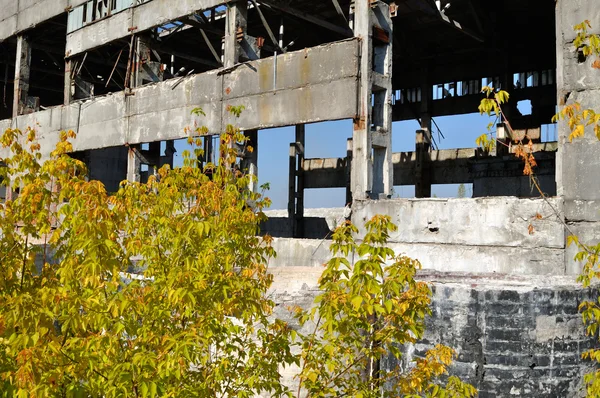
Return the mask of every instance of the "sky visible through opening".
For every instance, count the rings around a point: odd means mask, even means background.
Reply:
[[[286,127],[259,131],[259,184],[270,183],[270,189],[266,194],[272,201],[272,209],[288,209],[289,146],[295,139],[295,127]],[[445,138],[440,135],[434,125],[434,138],[438,149],[475,148],[476,138],[487,132],[487,125],[493,120],[478,113],[440,117],[434,119]],[[342,158],[346,156],[346,140],[352,136],[352,120],[344,120],[306,125],[306,158]],[[332,188],[330,189],[305,189],[305,208],[315,208],[343,207],[345,203],[345,188]],[[415,151],[415,134],[420,125],[414,120],[393,123],[392,152],[400,152]],[[458,184],[433,185],[431,194],[441,198],[456,197],[458,193]],[[414,186],[394,187],[394,197],[414,198]],[[555,141],[555,125],[542,126],[542,141]],[[187,147],[184,139],[176,144],[175,166],[182,163],[182,153]],[[525,102],[519,105],[520,111],[525,114],[531,105]],[[465,184],[467,198],[472,195],[472,184]]]

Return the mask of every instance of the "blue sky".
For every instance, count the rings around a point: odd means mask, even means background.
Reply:
[[[273,203],[271,209],[286,209],[288,201],[289,144],[295,140],[295,127],[286,127],[259,131],[259,180],[261,184],[268,182],[271,188],[268,194]],[[346,140],[352,136],[352,120],[312,124],[306,126],[306,158],[346,157]],[[473,148],[477,137],[486,132],[490,117],[473,114],[434,118],[445,138],[444,140],[434,132],[434,137],[440,149]],[[345,189],[305,190],[305,208],[340,207],[345,206]],[[415,146],[415,133],[419,126],[415,120],[393,123],[393,141],[392,146],[394,152],[413,151]],[[458,185],[432,186],[432,193],[440,197],[457,197]],[[404,197],[414,197],[414,187],[395,187],[395,196]],[[185,146],[183,142],[177,144],[176,164],[181,162],[181,154]],[[548,138],[543,134],[543,140],[553,140],[554,129],[550,128]],[[519,104],[522,112],[527,112],[528,104]],[[469,197],[471,187],[467,185],[467,194]]]

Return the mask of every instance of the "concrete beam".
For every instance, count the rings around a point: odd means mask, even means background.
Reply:
[[[473,183],[475,179],[489,179],[491,184],[498,185],[498,178],[506,178],[513,179],[522,176],[523,165],[521,161],[513,157],[499,158],[476,158],[477,148],[467,148],[463,149],[435,150],[427,153],[426,160],[423,164],[423,170],[428,173],[432,185],[450,184]],[[346,171],[348,166],[346,158],[314,158],[304,160],[303,172],[305,177],[305,188],[309,189],[318,188],[342,188],[346,186]],[[417,152],[400,152],[392,154],[392,161],[394,169],[394,186],[416,185]],[[557,143],[534,144],[534,151],[538,165],[537,174],[553,178],[554,162]]]
[[[127,37],[133,33],[137,33],[163,25],[171,21],[177,20],[201,10],[206,10],[229,2],[229,0],[180,0],[176,1],[166,0],[154,0],[135,7],[130,8],[107,18],[89,24],[67,35],[66,56],[73,56],[116,40]]]
[[[179,83],[174,79],[133,89],[131,95],[120,92],[86,101],[76,102],[8,120],[0,121],[0,127],[16,126],[20,128],[40,125],[42,151],[47,155],[54,148],[61,130],[74,130],[79,136],[72,142],[76,151],[149,142],[187,138],[184,128],[196,124],[207,126],[211,134],[219,134],[227,124],[233,124],[243,131],[313,122],[354,118],[356,114],[356,96],[359,57],[357,40],[352,39],[278,56],[277,86],[273,88],[273,60],[269,58],[249,62],[232,69],[218,70],[186,77]],[[246,109],[238,119],[229,113],[229,106],[243,105]],[[207,116],[196,119],[190,112],[199,106]]]
[[[565,249],[563,224],[555,215],[550,204],[561,212],[563,208],[563,201],[557,198],[548,198],[549,202],[542,199],[521,199],[513,197],[490,197],[471,199],[396,199],[388,201],[362,201],[353,205],[352,222],[361,228],[365,221],[378,214],[389,214],[392,218],[392,222],[402,227],[390,234],[390,242],[399,243],[424,243],[449,244],[473,246],[498,246],[509,247]],[[534,226],[534,233],[530,234],[528,226]],[[538,221],[536,214],[540,214],[544,217]],[[363,229],[358,236],[365,234]]]
[[[471,275],[516,275],[520,276],[529,275],[545,275],[550,276],[565,275],[564,266],[564,250],[544,247],[535,248],[479,245],[463,245],[428,243],[391,243],[387,246],[392,248],[396,254],[402,254],[419,260],[425,271],[452,272],[462,272]],[[286,269],[298,266],[314,268],[318,273],[323,271],[322,265],[332,258],[329,249],[330,241],[302,239],[274,238],[273,247],[279,256],[269,260],[268,266],[270,270],[276,270],[280,267]]]
[[[460,149],[433,151],[429,153],[428,160],[425,165],[431,176],[431,183],[436,184],[453,184],[474,182],[470,170],[470,163],[474,161],[476,149]],[[334,187],[341,188],[346,186],[347,159],[343,158],[330,158],[328,159],[304,159],[305,188],[327,188]],[[415,174],[416,156],[415,152],[392,153],[392,161],[394,169],[394,185],[415,185]]]

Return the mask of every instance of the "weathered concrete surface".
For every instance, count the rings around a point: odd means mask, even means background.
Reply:
[[[510,275],[574,275],[578,273],[578,267],[565,267],[569,261],[565,259],[565,232],[563,223],[556,216],[550,204],[561,213],[563,208],[561,199],[549,199],[549,203],[539,199],[506,198],[451,199],[403,199],[383,201],[369,201],[355,202],[351,216],[353,223],[359,227],[359,238],[365,233],[364,223],[377,214],[387,214],[398,227],[397,231],[391,233],[389,246],[400,254],[419,259],[426,270],[480,274],[492,273]],[[274,245],[279,254],[277,258],[271,261],[271,266],[318,266],[326,262],[330,257],[328,240],[286,239],[275,239]],[[285,231],[285,220],[278,219],[265,227],[276,233],[278,224],[281,231]],[[290,236],[283,234],[272,234],[276,236]]]
[[[138,33],[156,27],[192,14],[198,11],[203,11],[229,2],[229,0],[154,0],[135,7],[129,8],[112,16],[87,25],[67,35],[66,55],[72,56],[124,37],[128,37],[132,33]]]
[[[466,275],[433,274],[420,277],[432,283],[433,293],[432,305],[433,315],[427,319],[425,338],[408,352],[404,365],[413,358],[422,356],[426,350],[438,344],[445,344],[455,349],[458,355],[450,371],[479,388],[479,397],[517,396],[528,397],[572,397],[581,396],[582,375],[594,369],[593,365],[581,359],[581,354],[595,345],[595,338],[586,336],[578,307],[581,301],[589,299],[594,300],[598,294],[591,290],[584,290],[574,282],[572,278],[550,277],[520,278],[516,280],[504,277],[498,278],[482,279]]]
[[[70,7],[75,7],[83,3],[88,0],[0,0],[0,10],[3,10],[0,14],[0,42],[18,33],[34,27],[46,20],[66,12],[65,10]]]
[[[413,346],[407,347],[401,365],[405,371],[414,359],[424,356],[427,350],[438,344],[445,344],[456,350],[457,356],[450,370],[450,374],[459,376],[479,389],[480,397],[516,396],[533,397],[579,397],[582,374],[593,370],[591,364],[581,359],[581,354],[595,344],[594,338],[586,337],[577,307],[582,300],[595,299],[597,293],[579,288],[573,277],[547,276],[496,276],[489,274],[474,275],[470,273],[431,272],[421,271],[416,278],[430,283],[432,290],[432,315],[426,319],[426,333],[423,339]],[[310,308],[318,292],[318,279],[323,269],[319,266],[283,266],[269,268],[275,278],[270,294],[278,304],[274,315],[290,322],[292,327],[299,328],[292,315],[291,309],[295,306]],[[286,383],[296,386],[296,369],[286,369],[282,373]],[[399,364],[384,360],[384,366],[391,368]]]
[[[391,216],[394,223],[399,227],[397,231],[391,234],[391,241],[395,243],[434,243],[448,245],[461,245],[542,248],[551,248],[560,249],[564,248],[564,235],[561,222],[555,216],[551,208],[543,199],[520,199],[512,197],[492,197],[490,198],[462,199],[397,199],[386,201],[372,201],[356,202],[353,207],[352,221],[355,225],[360,226],[377,214],[385,214]],[[562,207],[561,199],[550,199],[550,203],[560,211]],[[528,228],[531,223],[535,227],[535,233],[530,234]],[[542,216],[542,220],[536,220],[537,213]]]
[[[392,248],[396,254],[418,259],[425,270],[444,272],[460,272],[476,274],[527,275],[565,275],[565,255],[563,249],[545,248],[509,247],[442,244],[412,243],[391,243],[387,246]],[[329,250],[331,240],[275,238],[273,246],[278,254],[276,258],[269,261],[269,267],[294,266],[320,266],[327,262],[331,257]]]
[[[564,196],[565,200],[589,200],[596,201],[600,200],[600,174],[594,172],[600,168],[600,158],[597,154],[600,150],[600,142],[594,134],[593,129],[588,127],[584,137],[577,138],[570,142],[568,138],[570,133],[568,124],[564,121],[559,123],[558,131],[560,148],[557,157],[557,178],[558,194]],[[593,109],[598,110],[600,106],[600,90],[588,90],[580,92],[570,92],[568,104],[577,102],[581,104],[582,109]],[[600,71],[591,72],[600,76]]]
[[[46,155],[53,149],[61,130],[73,130],[79,135],[73,142],[74,150],[79,151],[173,139],[188,138],[184,128],[196,124],[207,127],[210,134],[220,134],[229,122],[243,130],[291,125],[299,123],[353,118],[356,114],[356,90],[358,71],[358,40],[351,39],[279,56],[282,66],[277,75],[277,87],[273,90],[267,83],[273,81],[272,59],[253,61],[228,70],[218,70],[190,76],[180,82],[174,79],[133,89],[131,96],[121,92],[91,100],[72,103],[68,106],[61,106],[0,122],[0,128],[38,126],[41,135],[42,152]],[[246,109],[240,118],[235,118],[227,111],[231,105],[244,105]],[[191,116],[191,110],[197,107],[203,108],[206,117]],[[340,98],[340,106],[332,106],[332,99]],[[261,95],[249,92],[250,87]],[[336,57],[331,54],[345,55]]]
[[[559,0],[556,5],[557,35],[557,77],[558,105],[571,104],[577,102],[581,104],[582,109],[600,109],[600,71],[591,67],[595,57],[589,57],[583,63],[573,45],[576,34],[572,27],[586,20],[592,21],[592,33],[600,33],[600,11],[596,0]],[[585,137],[569,142],[568,138],[570,131],[567,121],[561,121],[558,128],[559,138],[559,151],[557,159],[557,176],[558,194],[564,196],[565,200],[600,200],[600,175],[594,171],[600,167],[600,159],[597,155],[600,148],[600,142],[594,135],[591,128],[587,128]]]

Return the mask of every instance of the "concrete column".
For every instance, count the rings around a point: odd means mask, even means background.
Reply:
[[[558,149],[556,163],[557,194],[563,198],[565,218],[570,222],[571,231],[578,235],[581,241],[587,244],[595,244],[599,241],[598,232],[600,228],[600,159],[600,142],[593,132],[593,127],[586,127],[585,136],[569,142],[570,129],[566,120],[558,123]],[[590,33],[600,34],[600,17],[597,0],[557,0],[556,4],[557,96],[559,109],[568,104],[579,103],[582,109],[591,109],[600,112],[600,74],[591,64],[598,58],[591,56],[584,60],[579,58],[577,51],[572,45],[576,35],[573,26],[589,19],[592,27]],[[566,273],[580,273],[581,265],[572,261],[576,251],[572,246],[566,251]]]
[[[423,81],[421,85],[421,104],[420,108],[421,124],[421,129],[416,131],[416,155],[415,178],[415,197],[420,198],[431,197],[431,181],[430,170],[427,163],[429,162],[429,154],[431,150],[432,136],[432,122],[431,111],[432,93],[433,87],[429,78],[428,68],[424,67]]]
[[[428,69],[426,66],[425,69],[422,85],[421,83],[421,104],[420,109],[421,125],[421,129],[429,131],[431,134],[432,128],[431,106],[432,98],[432,94],[433,86],[429,77]]]
[[[64,105],[69,105],[72,99],[72,67],[73,63],[71,59],[65,59],[64,86]]]
[[[298,159],[297,160],[297,166],[296,205],[296,224],[295,237],[304,237],[304,175],[303,170],[305,155],[305,124],[297,125],[296,126],[295,136]]]
[[[13,117],[23,114],[26,108],[30,79],[31,55],[31,47],[27,37],[23,35],[17,36],[17,46],[15,67],[14,90]]]
[[[225,67],[231,67],[240,61],[241,47],[240,45],[247,30],[247,26],[248,2],[245,0],[240,0],[227,5],[226,16],[226,28],[224,40],[224,58],[223,62]]]
[[[415,176],[415,197],[420,198],[431,197],[431,179],[429,166],[428,164],[430,160],[431,136],[430,132],[427,130],[418,130],[416,134],[416,153]]]
[[[345,199],[346,206],[352,203],[352,187],[351,183],[352,165],[353,147],[353,143],[352,138],[347,140],[347,145],[346,168],[346,201]]]
[[[127,181],[132,182],[141,182],[141,157],[139,153],[141,149],[141,145],[131,145],[128,150],[127,173]]]
[[[203,144],[204,146],[204,166],[208,163],[212,162],[213,156],[213,145],[212,136],[206,136],[205,135]]]
[[[151,61],[151,53],[150,38],[142,35],[143,36],[137,36],[135,40],[135,64],[133,84],[134,87],[138,87],[143,85],[143,78],[144,74],[140,72],[142,72],[143,66]]]
[[[567,0],[558,0],[556,7],[557,35],[557,77],[558,101],[559,107],[577,102],[581,104],[582,109],[593,108],[596,112],[600,112],[600,73],[590,65],[597,58],[590,56],[583,64],[578,59],[578,54],[572,43],[576,36],[573,26],[591,18],[592,33],[600,33],[600,17],[597,11],[598,4],[596,0],[580,0],[575,2]],[[584,137],[569,141],[570,130],[567,121],[561,121],[558,126],[557,181],[558,194],[568,201],[577,200],[600,200],[600,176],[597,172],[600,167],[600,142],[594,135],[592,128],[587,128]]]
[[[391,156],[392,110],[391,104],[392,92],[391,80],[392,76],[392,48],[393,26],[389,13],[389,6],[379,1],[372,10],[370,0],[356,0],[354,11],[354,35],[361,38],[361,64],[358,117],[354,120],[353,135],[353,157],[351,185],[353,200],[372,198],[390,197],[393,186],[393,168]],[[373,104],[373,93],[375,100]]]
[[[291,237],[295,237],[296,225],[296,197],[297,187],[296,183],[297,165],[297,152],[296,143],[290,143],[289,162],[289,175],[288,198],[288,215],[289,225]]]
[[[391,18],[389,6],[382,2],[378,2],[377,7],[373,9],[374,17],[374,26],[373,30],[376,37],[373,37],[374,64],[373,68],[375,72],[372,88],[374,93],[373,118],[372,122],[377,139],[373,143],[373,160],[374,164],[373,185],[373,193],[376,199],[390,198],[393,190],[392,136],[392,98],[393,94],[392,83],[393,51],[393,23]]]
[[[161,167],[164,165],[168,164],[171,168],[171,170],[174,166],[174,156],[177,151],[176,152],[175,145],[175,141],[173,140],[167,140],[166,143],[165,150],[163,155],[161,158]]]
[[[373,185],[372,176],[373,172],[372,161],[372,143],[370,131],[371,107],[371,92],[372,58],[373,49],[371,40],[372,14],[369,0],[356,0],[355,4],[354,17],[354,35],[362,38],[361,45],[361,57],[359,91],[359,110],[358,118],[354,120],[353,129],[353,158],[351,183],[352,187],[352,195],[354,200],[368,199]]]

